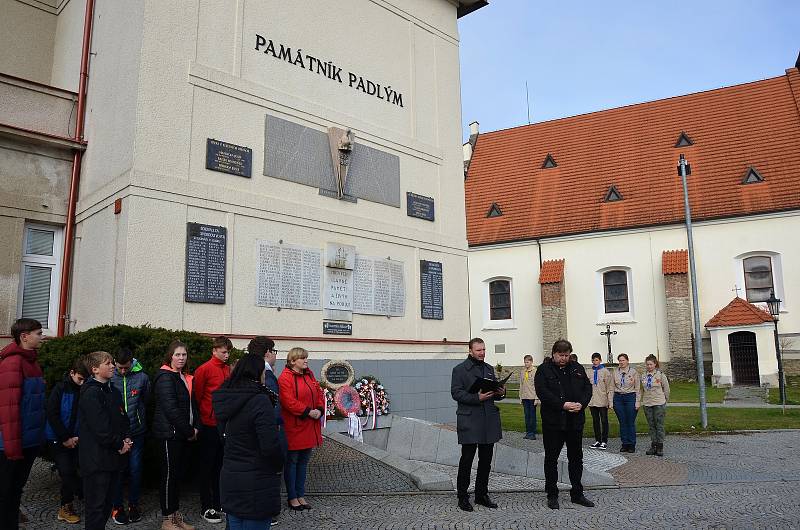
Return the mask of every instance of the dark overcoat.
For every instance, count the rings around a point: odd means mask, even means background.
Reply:
[[[534,380],[535,389],[541,405],[542,428],[553,430],[582,430],[585,422],[585,410],[592,396],[592,385],[583,366],[575,362],[571,362],[562,369],[553,361],[539,365]],[[582,408],[578,413],[563,411],[564,402],[581,402]]]
[[[454,400],[458,403],[456,412],[457,418],[457,432],[459,444],[492,444],[498,442],[502,437],[501,421],[499,408],[495,405],[495,401],[503,398],[494,397],[481,402],[477,393],[469,393],[468,391],[477,378],[482,377],[490,379],[496,379],[494,369],[488,364],[482,361],[478,361],[470,356],[463,362],[454,367],[452,371],[451,394]]]

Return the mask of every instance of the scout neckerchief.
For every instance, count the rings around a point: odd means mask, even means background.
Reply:
[[[594,370],[593,377],[593,384],[596,385],[598,384],[598,371],[603,368],[604,368],[604,364],[601,364],[597,366],[593,366],[593,372]]]

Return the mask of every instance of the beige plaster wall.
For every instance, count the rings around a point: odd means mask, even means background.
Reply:
[[[52,67],[50,84],[54,86],[77,92],[79,83],[80,65],[85,16],[86,0],[67,0],[58,15],[55,30]]]
[[[0,214],[0,335],[10,335],[10,328],[17,316],[17,310],[19,285],[20,265],[22,254],[22,244],[24,219],[17,217],[11,217]]]
[[[15,0],[0,0],[0,51],[0,72],[49,85],[54,49],[54,38],[56,31],[56,16],[52,13]]]

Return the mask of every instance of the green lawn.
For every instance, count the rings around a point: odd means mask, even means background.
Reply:
[[[677,403],[699,403],[699,398],[698,387],[697,383],[681,382],[670,382],[670,401]],[[722,403],[727,389],[723,388],[716,388],[712,386],[710,380],[706,380],[706,403]]]
[[[712,431],[734,431],[738,430],[800,428],[800,409],[787,409],[785,417],[780,409],[734,409],[708,408],[708,429]],[[699,418],[699,409],[695,407],[668,407],[665,427],[667,432],[701,432]],[[524,432],[524,416],[521,404],[498,403],[501,413],[503,429],[514,431]],[[619,437],[619,424],[613,412],[609,414],[610,437]],[[646,433],[648,429],[643,410],[637,416],[637,432]],[[584,432],[584,436],[589,437],[594,436],[588,411]]]
[[[680,403],[693,403],[699,401],[698,388],[697,383],[679,382],[670,382],[670,401]],[[710,380],[706,380],[706,397],[708,403],[722,403],[726,390],[723,388],[714,388],[711,384]],[[519,399],[519,384],[507,384],[507,397]],[[800,378],[798,378],[798,391],[800,391]]]
[[[786,379],[786,403],[796,405],[800,404],[800,376],[788,376]],[[777,388],[770,388],[769,393],[768,402],[774,404],[781,404],[779,389]]]

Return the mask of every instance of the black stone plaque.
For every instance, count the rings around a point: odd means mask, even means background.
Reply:
[[[443,272],[442,263],[420,260],[420,284],[421,318],[428,319],[443,320]]]
[[[411,192],[407,192],[407,216],[414,217],[430,221],[434,221],[434,198],[420,195]]]
[[[185,302],[224,304],[226,296],[226,238],[227,232],[225,227],[199,224],[187,222]]]
[[[207,139],[206,168],[212,170],[249,178],[251,177],[252,167],[252,150],[249,148],[212,139]]]
[[[323,322],[323,334],[332,335],[352,335],[352,323],[336,322],[329,322],[325,321],[327,322]]]
[[[350,378],[350,372],[346,366],[337,364],[329,367],[325,375],[325,379],[330,383],[336,385],[340,385],[346,383]]]

